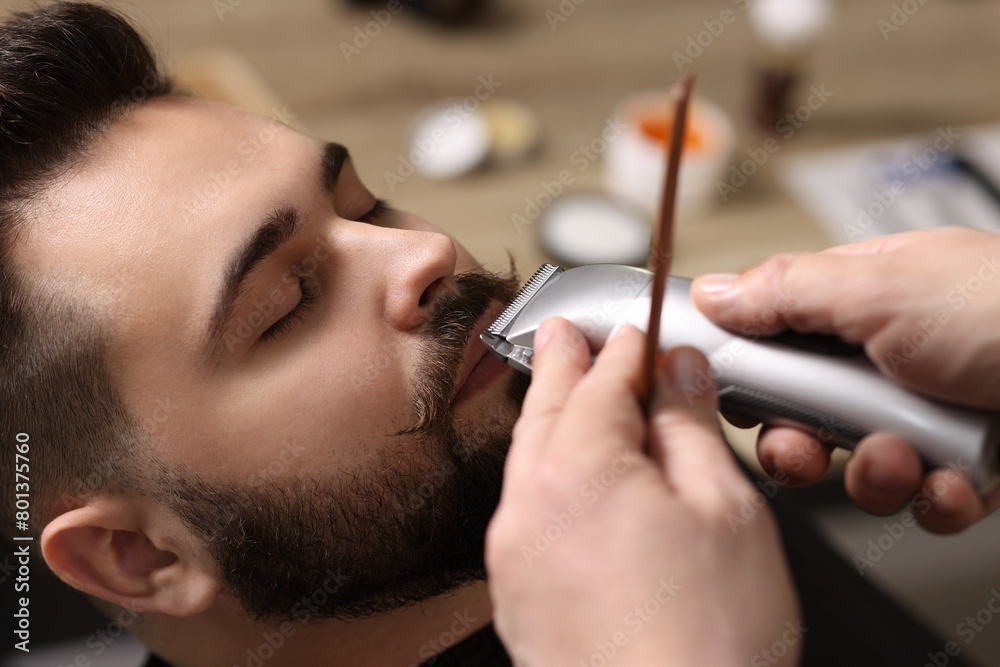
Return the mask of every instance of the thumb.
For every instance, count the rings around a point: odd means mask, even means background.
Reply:
[[[776,256],[740,274],[710,274],[696,278],[691,288],[691,296],[694,303],[707,317],[723,327],[749,335],[773,335],[790,327],[800,331],[833,333],[840,311],[851,302],[843,296],[855,291],[852,282],[857,282],[850,270],[855,266],[852,257],[831,255],[786,254]]]
[[[741,478],[730,450],[723,437],[718,419],[716,386],[707,359],[700,351],[692,347],[678,347],[663,355],[658,364],[658,377],[651,413],[650,454],[658,463],[669,486],[679,495],[698,495],[712,486],[708,481],[725,482]]]

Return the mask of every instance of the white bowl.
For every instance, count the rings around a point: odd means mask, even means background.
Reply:
[[[602,177],[604,187],[612,194],[635,203],[647,211],[653,220],[658,219],[666,166],[666,141],[657,140],[650,131],[654,126],[668,134],[667,119],[673,106],[673,99],[668,90],[651,90],[628,96],[617,105],[611,118],[619,118],[625,128],[619,137],[609,142],[605,155]],[[700,96],[693,96],[688,110],[686,147],[682,154],[677,196],[677,216],[682,217],[697,215],[718,200],[717,181],[723,180],[732,160],[736,141],[733,125],[726,114],[717,106]]]

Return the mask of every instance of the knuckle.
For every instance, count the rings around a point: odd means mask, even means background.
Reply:
[[[540,507],[549,507],[565,505],[573,496],[573,485],[570,480],[574,476],[562,465],[555,461],[543,460],[537,464],[533,472],[530,484],[530,492]]]
[[[589,355],[589,345],[581,333],[575,328],[566,327],[566,334],[555,338],[539,351],[536,365],[542,366],[543,371],[550,366],[557,367],[565,363],[580,359],[584,354]]]

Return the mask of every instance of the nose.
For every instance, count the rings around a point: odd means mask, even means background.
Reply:
[[[390,325],[402,331],[419,329],[430,317],[437,299],[443,293],[454,290],[454,276],[457,260],[457,248],[449,236],[438,232],[378,227],[366,224],[349,223],[354,249],[352,254],[362,262],[351,262],[359,270],[367,272],[372,279],[371,284],[382,301],[384,316]]]

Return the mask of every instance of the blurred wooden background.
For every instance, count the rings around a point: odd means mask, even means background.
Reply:
[[[228,47],[241,55],[297,116],[297,122],[319,136],[348,144],[369,187],[397,206],[414,211],[452,232],[484,262],[503,266],[509,248],[529,274],[541,260],[534,229],[516,230],[510,218],[567,166],[574,150],[598,136],[616,101],[634,90],[670,85],[679,75],[671,56],[727,8],[737,17],[694,63],[699,72],[698,92],[726,109],[738,127],[739,155],[763,142],[750,123],[752,39],[742,1],[668,2],[661,0],[564,0],[576,9],[552,29],[545,11],[559,11],[560,0],[497,0],[484,23],[462,30],[436,29],[402,11],[348,61],[341,43],[354,45],[358,29],[373,19],[368,13],[330,0],[130,0],[116,5],[138,22],[172,67],[204,47]],[[734,198],[697,219],[680,220],[676,272],[689,275],[711,270],[739,270],[777,251],[821,248],[828,241],[777,185],[777,167],[784,156],[822,146],[845,145],[865,139],[933,130],[938,127],[996,120],[1000,114],[1000,39],[1000,3],[981,0],[936,0],[925,4],[885,41],[876,23],[891,16],[893,2],[846,0],[837,3],[837,17],[799,90],[802,103],[812,83],[825,85],[834,96]],[[452,182],[430,182],[416,174],[390,192],[384,177],[406,153],[408,127],[421,108],[442,98],[472,95],[482,75],[501,82],[496,94],[525,102],[539,114],[545,128],[544,148],[538,159],[522,168],[473,174]],[[575,179],[577,188],[599,187],[599,162]],[[19,3],[3,0],[4,9]]]

